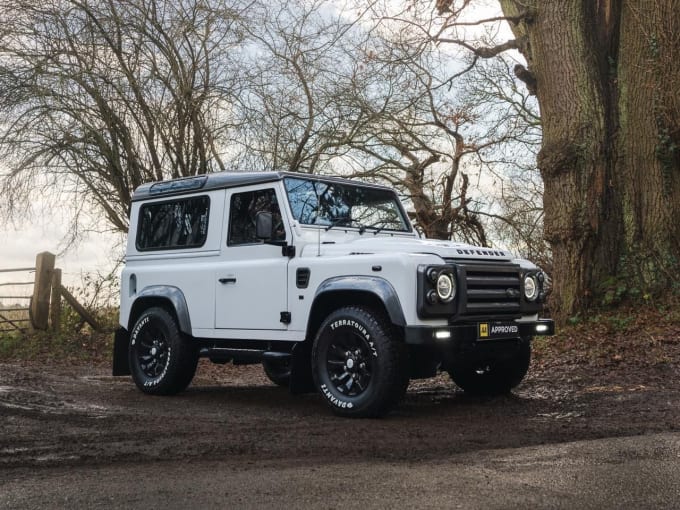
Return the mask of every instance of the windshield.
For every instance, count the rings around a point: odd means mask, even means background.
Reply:
[[[404,217],[396,195],[390,191],[375,188],[297,178],[285,178],[284,181],[290,205],[294,218],[302,224],[318,225],[331,227],[337,225],[361,228],[362,233],[365,229],[375,229],[376,233],[383,230],[406,232],[410,231],[410,226]]]

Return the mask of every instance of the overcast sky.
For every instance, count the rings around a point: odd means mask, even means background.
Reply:
[[[18,232],[11,227],[0,225],[0,268],[34,267],[36,254],[43,251],[49,251],[58,255],[63,249],[61,241],[65,235],[65,230],[60,224],[46,225],[27,221]],[[113,268],[121,252],[114,237],[104,234],[93,234],[81,242],[78,246],[67,251],[64,255],[57,258],[57,266],[63,270],[63,280],[66,286],[79,286],[82,272],[108,272]],[[0,282],[32,280],[32,276],[13,273],[0,273]]]

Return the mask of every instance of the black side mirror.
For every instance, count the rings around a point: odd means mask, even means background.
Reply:
[[[272,213],[268,212],[261,211],[256,214],[256,238],[264,240],[270,240],[272,237],[273,222],[272,217]]]

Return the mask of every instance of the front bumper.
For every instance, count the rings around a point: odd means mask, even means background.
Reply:
[[[555,331],[554,321],[550,319],[540,319],[535,321],[525,322],[502,322],[486,321],[475,323],[467,323],[458,325],[437,327],[423,326],[406,326],[405,331],[405,343],[415,345],[423,345],[444,346],[451,343],[493,343],[497,341],[505,341],[515,339],[529,339],[535,336],[549,336],[554,335]],[[495,328],[502,332],[497,338],[492,332]],[[516,325],[516,331],[507,329]],[[487,337],[483,336],[486,331]]]

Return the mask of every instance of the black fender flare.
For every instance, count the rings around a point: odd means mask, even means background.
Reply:
[[[384,307],[390,321],[397,326],[406,327],[406,321],[397,292],[388,280],[378,277],[357,275],[355,276],[339,276],[330,278],[322,282],[317,288],[307,320],[306,333],[306,340],[295,345],[293,351],[290,389],[292,393],[301,393],[316,391],[311,372],[311,357],[312,343],[316,327],[318,327],[323,317],[317,313],[319,307],[323,308],[326,304],[324,297],[331,297],[335,294],[348,293],[360,293],[364,295],[370,295],[372,299],[379,300]]]
[[[314,310],[314,306],[319,298],[330,293],[343,291],[368,293],[377,297],[383,304],[391,322],[398,326],[406,327],[406,322],[402,307],[397,293],[391,283],[384,278],[373,276],[341,276],[329,278],[320,284],[315,294],[311,310]],[[313,314],[310,313],[310,321]]]
[[[153,300],[163,300],[168,302],[173,308],[178,322],[179,330],[188,335],[192,335],[190,316],[187,303],[184,294],[178,287],[166,285],[152,285],[145,288],[138,293],[131,307],[130,319],[136,315],[137,308],[146,301]],[[128,331],[130,331],[135,324],[129,324]]]

